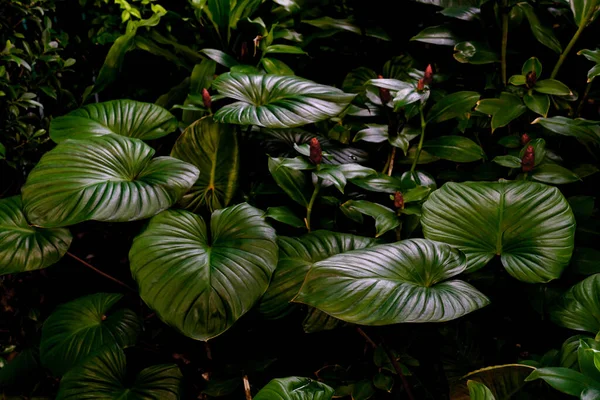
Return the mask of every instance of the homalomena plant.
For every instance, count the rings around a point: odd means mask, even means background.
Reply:
[[[47,273],[66,268],[65,255],[119,284],[126,294],[103,289],[61,297],[60,303],[41,324],[34,340],[19,342],[21,353],[0,369],[0,385],[9,386],[35,368],[61,380],[52,389],[57,398],[168,399],[229,396],[260,400],[307,400],[397,398],[507,399],[519,392],[534,399],[552,395],[539,379],[565,394],[587,399],[600,397],[600,304],[598,234],[594,193],[600,132],[592,81],[597,74],[597,50],[576,48],[596,18],[600,4],[594,0],[574,0],[552,4],[523,1],[424,1],[408,4],[422,22],[435,13],[436,24],[408,34],[415,56],[395,54],[364,57],[351,48],[356,42],[375,46],[392,38],[369,23],[373,11],[348,1],[341,7],[285,1],[194,1],[181,9],[118,0],[125,33],[116,39],[92,86],[85,91],[81,108],[51,119],[49,137],[56,145],[42,156],[18,191],[0,200],[0,275]],[[135,48],[174,63],[179,83],[153,103],[127,99],[100,100],[111,94]],[[328,335],[351,357],[296,361],[282,369],[293,376],[284,378],[269,365],[278,339],[307,353]],[[515,325],[539,334],[543,320],[577,332],[558,349],[545,352],[515,331]],[[97,251],[81,245],[90,231],[104,239],[120,234],[118,254],[106,254],[129,284],[92,265]],[[328,74],[305,66],[338,45],[362,63]],[[572,77],[563,72],[578,49],[585,73]],[[418,56],[423,47],[451,46],[455,53]],[[523,50],[509,30],[525,30]],[[252,351],[263,353],[260,361],[237,359]],[[556,344],[565,331],[544,332]],[[206,39],[180,33],[201,28]],[[151,89],[127,97],[150,99]],[[357,339],[366,343],[364,351],[354,352]],[[566,25],[553,31],[552,19]]]

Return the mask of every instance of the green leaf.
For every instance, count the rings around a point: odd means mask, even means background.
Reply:
[[[123,298],[122,294],[98,293],[85,296],[59,306],[50,316],[43,325],[40,349],[41,363],[51,370],[55,376],[60,376],[84,360],[91,354],[105,345],[117,345],[121,347],[126,347],[134,345],[142,326],[141,321],[134,312],[128,309],[113,309],[117,302]]]
[[[361,93],[365,91],[368,81],[372,79],[377,79],[377,74],[372,69],[365,67],[360,67],[353,70],[347,74],[342,84],[342,88],[345,92],[354,93]]]
[[[470,399],[473,400],[496,400],[490,389],[482,383],[470,379],[467,383],[469,391]]]
[[[464,271],[466,265],[464,255],[450,246],[421,239],[413,239],[391,244],[381,245],[334,256],[313,265],[298,295],[294,300],[317,308],[336,318],[349,322],[365,325],[384,325],[405,322],[440,322],[455,319],[487,305],[490,301],[472,286],[460,280],[446,280]]]
[[[217,63],[228,68],[231,68],[235,66],[239,65],[239,62],[229,55],[222,51],[215,49],[205,48],[199,51]]]
[[[302,323],[302,326],[305,333],[313,333],[331,330],[348,325],[346,322],[340,320],[330,316],[314,308],[309,307],[307,313],[307,314]]]
[[[521,168],[521,159],[517,157],[508,155],[506,156],[496,156],[492,161],[502,166],[510,168]]]
[[[382,372],[378,372],[373,378],[373,385],[377,388],[381,390],[383,390],[389,393],[391,393],[394,384],[394,380],[393,377]]]
[[[285,63],[277,59],[265,57],[260,60],[267,74],[284,75],[295,75],[294,71]]]
[[[409,40],[413,41],[417,41],[434,44],[441,45],[450,46],[454,46],[459,40],[455,34],[447,27],[443,26],[432,26],[424,29],[416,35]]]
[[[409,83],[397,81],[402,84],[397,87],[397,91],[396,95],[393,100],[394,110],[400,110],[401,108],[413,103],[418,102],[424,103],[430,95],[428,90],[421,91],[417,90],[417,83]]]
[[[475,110],[491,116],[492,118],[491,125],[492,133],[498,128],[506,126],[512,121],[517,118],[525,112],[527,108],[521,101],[519,97],[511,93],[506,92],[502,92],[499,99],[484,99],[479,101]]]
[[[101,68],[95,81],[92,91],[94,93],[98,93],[105,89],[109,85],[116,80],[120,72],[126,53],[135,48],[135,38],[136,32],[132,31],[117,38],[111,47]]]
[[[481,11],[479,7],[474,7],[467,5],[460,5],[458,6],[453,6],[445,8],[441,11],[439,13],[447,17],[456,18],[462,20],[469,21],[477,19],[479,16]]]
[[[45,227],[56,227],[70,225],[89,220],[122,222],[148,218],[173,205],[186,193],[198,177],[198,169],[192,165],[170,157],[159,157],[152,160],[155,150],[139,140],[116,135],[105,135],[79,140],[67,140],[45,154],[30,174],[22,190],[22,195],[25,213],[31,223]]]
[[[209,229],[201,217],[186,211],[168,210],[152,218],[143,232],[135,238],[129,254],[132,275],[138,284],[141,297],[157,314],[166,323],[190,338],[205,341],[219,335],[228,329],[255,304],[267,289],[272,274],[276,267],[278,251],[274,229],[265,222],[263,212],[243,202],[238,205],[215,211],[212,215]]]
[[[158,105],[130,100],[115,100],[106,102],[90,104],[71,112],[67,115],[55,118],[50,123],[50,137],[55,143],[60,143],[68,139],[79,139],[110,134],[115,134],[145,140],[157,139],[166,135],[177,129],[177,119],[170,113]]]
[[[297,377],[289,377],[283,378],[273,379],[256,394],[253,400],[330,400],[334,393],[334,389],[324,384],[309,378]]]
[[[567,86],[561,82],[553,79],[548,79],[544,80],[538,80],[534,85],[533,89],[539,93],[554,95],[558,95],[567,96],[573,94]]]
[[[67,251],[72,241],[72,236],[68,229],[61,228],[51,229],[40,229],[29,224],[24,213],[20,196],[14,196],[0,200],[0,275],[30,271],[45,268],[59,261]]]
[[[440,158],[456,162],[471,162],[479,160],[485,157],[485,155],[481,147],[470,139],[460,136],[443,136],[426,141],[423,145],[423,148],[431,154]]]
[[[193,212],[197,212],[206,206],[212,211],[225,207],[230,203],[236,191],[239,170],[240,156],[236,132],[234,126],[225,124],[220,124],[213,121],[212,117],[206,117],[197,121],[186,129],[177,140],[171,152],[171,156],[196,166],[200,170],[200,175],[190,190],[183,197],[180,202],[184,208]]]
[[[100,349],[89,359],[81,365],[68,372],[61,381],[56,399],[61,400],[97,399],[116,400],[150,400],[154,399],[169,400],[176,400],[180,398],[179,393],[182,379],[182,375],[178,367],[173,364],[154,365],[146,368],[134,376],[127,370],[125,353],[119,347],[109,345]]]
[[[423,206],[422,224],[424,236],[429,239],[450,244],[462,250],[467,256],[467,271],[474,271],[481,268],[497,255],[509,274],[518,279],[527,282],[546,282],[559,277],[570,259],[574,244],[575,220],[568,203],[558,189],[537,183],[521,181],[512,182],[484,182],[448,183],[431,194]]]
[[[547,129],[555,133],[566,136],[572,136],[585,143],[593,143],[600,146],[600,122],[576,118],[578,119],[572,119],[560,116],[549,118],[538,118],[531,123],[536,124],[538,123]]]
[[[425,172],[421,171],[407,171],[402,174],[401,179],[401,184],[405,187],[409,187],[422,186],[430,188],[432,191],[437,189],[437,185],[434,178],[429,174]]]
[[[305,223],[291,211],[288,207],[284,206],[280,206],[276,207],[269,207],[264,216],[277,221],[291,226],[297,228],[301,228],[305,227]]]
[[[524,95],[523,100],[525,104],[528,108],[534,112],[543,116],[543,117],[547,117],[550,105],[550,99],[548,95],[544,94],[538,94],[531,92],[529,92]]]
[[[518,86],[525,85],[526,83],[526,76],[524,75],[514,75],[509,78],[509,83],[513,85]]]
[[[429,111],[427,115],[426,121],[439,123],[451,119],[459,117],[470,112],[477,102],[480,96],[477,92],[462,91],[453,93],[444,97],[433,106]]]
[[[600,49],[594,50],[585,49],[578,52],[578,55],[583,55],[587,59],[596,63],[596,65],[591,68],[588,72],[587,76],[588,80],[588,83],[592,81],[596,76],[600,75]]]
[[[274,53],[283,54],[307,54],[301,47],[288,45],[278,44],[274,44],[276,45],[271,45],[266,48],[264,52],[266,54]]]
[[[600,302],[596,294],[600,288],[600,274],[596,274],[589,277],[573,286],[566,292],[562,295],[551,310],[550,315],[552,320],[559,325],[571,329],[589,332],[597,335],[600,331]]]
[[[580,339],[579,343],[579,347],[577,351],[578,359],[579,370],[586,376],[600,382],[600,368],[598,368],[598,362],[600,362],[600,354],[598,354],[598,350],[593,348],[589,345],[585,339]],[[596,343],[593,347],[597,347]],[[600,390],[600,387],[597,388]]]
[[[255,125],[271,128],[281,128],[298,126],[316,122],[339,115],[347,106],[356,95],[345,93],[338,89],[293,76],[261,75],[248,75],[236,73],[221,74],[213,83],[213,87],[217,89],[221,95],[232,98],[239,101],[221,108],[214,116],[217,121],[246,125]]]
[[[305,207],[308,205],[311,195],[310,193],[311,189],[308,184],[306,177],[302,171],[293,169],[285,166],[285,158],[269,158],[268,163],[269,172],[277,184],[292,200]]]
[[[538,138],[530,141],[527,146],[523,146],[519,153],[519,158],[523,159],[527,147],[530,146],[534,148],[535,161],[534,165],[537,166],[544,160],[546,155],[546,151],[545,147],[546,143],[544,139]]]
[[[573,183],[581,180],[579,176],[570,170],[557,164],[548,164],[544,163],[536,167],[531,174],[531,179],[541,182],[555,185]]]
[[[456,44],[454,48],[455,53],[453,55],[456,60],[462,63],[468,63],[478,65],[498,62],[499,58],[498,54],[492,50],[485,44],[473,41],[464,41]]]
[[[373,397],[377,393],[371,381],[369,380],[363,380],[353,384],[352,393],[352,400],[367,400]]]
[[[528,20],[533,34],[540,43],[557,53],[562,53],[562,48],[560,43],[553,33],[552,29],[542,25],[537,16],[532,5],[525,2],[516,3],[516,7],[522,11]]]
[[[600,273],[600,263],[597,261],[600,260],[600,251],[592,248],[580,247],[576,247],[572,257],[570,266],[573,270],[575,272],[579,274],[588,275]]]
[[[528,76],[526,75],[533,71],[535,72],[537,77],[539,78],[541,76],[542,72],[542,65],[540,61],[535,57],[532,57],[529,59],[523,64],[522,69],[522,76]]]
[[[470,400],[468,384],[469,381],[475,381],[485,385],[491,392],[494,397],[499,400],[504,399],[509,399],[525,385],[525,379],[535,368],[527,365],[519,364],[508,364],[504,365],[498,365],[484,368],[471,372],[460,379],[451,389],[451,398],[454,400]]]
[[[400,220],[394,211],[391,209],[379,204],[364,200],[349,200],[341,206],[375,218],[376,237],[378,237],[393,229],[394,229],[400,225]]]
[[[381,173],[376,173],[363,178],[357,179],[353,179],[352,183],[361,188],[367,190],[377,192],[388,193],[392,194],[398,191],[402,191],[406,187],[402,184],[401,180],[396,177]]]
[[[36,348],[27,348],[19,353],[16,357],[0,369],[0,386],[4,387],[12,385],[16,385],[27,381],[31,376],[36,377],[37,373],[40,368],[39,361],[39,350]]]
[[[570,6],[573,13],[574,20],[578,27],[585,26],[590,23],[593,19],[594,12],[597,10],[598,4],[597,0],[569,0]]]
[[[260,312],[269,318],[281,318],[294,310],[295,306],[291,301],[298,293],[306,275],[315,263],[341,253],[345,253],[353,250],[367,248],[376,244],[375,239],[327,231],[315,231],[297,238],[279,236],[278,240],[279,250],[279,260],[272,280],[268,289],[261,300],[259,308]]]
[[[555,389],[572,396],[580,396],[584,390],[592,388],[596,389],[600,388],[600,384],[592,379],[587,377],[581,373],[567,368],[557,367],[550,367],[546,368],[539,368],[532,372],[526,379],[526,381],[532,381],[538,379],[542,379],[543,380]]]

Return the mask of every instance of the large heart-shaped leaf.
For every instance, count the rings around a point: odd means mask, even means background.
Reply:
[[[290,302],[298,293],[306,275],[314,263],[335,255],[352,250],[370,247],[376,244],[375,239],[327,231],[315,231],[299,238],[283,237],[278,237],[279,253],[279,260],[272,280],[267,291],[260,301],[260,312],[270,318],[279,318],[285,316],[294,309],[294,304]]]
[[[182,207],[194,212],[207,205],[211,211],[222,208],[228,205],[236,191],[240,157],[236,133],[233,126],[214,122],[212,117],[206,117],[189,126],[178,139],[171,152],[171,156],[195,165],[200,171],[199,177],[191,189],[181,200]]]
[[[595,274],[576,284],[560,297],[550,313],[552,320],[556,323],[567,328],[583,331],[590,332],[594,334],[600,334],[600,274]]]
[[[69,140],[62,143],[52,150],[45,154],[30,174],[22,190],[22,194],[25,212],[30,222],[36,225],[47,227],[65,226],[88,220],[109,221],[129,221],[147,218],[175,204],[198,178],[198,170],[195,166],[171,157],[159,157],[152,160],[155,150],[141,141],[116,135],[105,135],[79,140]]]
[[[425,238],[450,244],[462,250],[467,256],[467,271],[474,271],[484,266],[496,255],[501,256],[501,260],[508,273],[520,280],[527,282],[545,282],[558,278],[570,259],[574,244],[575,220],[568,203],[558,189],[541,184],[523,181],[513,182],[482,182],[448,183],[438,190],[432,193],[423,206],[422,224]]]
[[[122,294],[98,293],[80,298],[60,306],[53,312],[43,325],[40,349],[41,362],[57,376],[62,375],[104,345],[113,344],[123,347],[134,345],[141,328],[141,322],[135,313],[128,309],[112,310],[115,305],[123,296]]]
[[[423,239],[412,239],[392,244],[388,244],[339,254],[316,263],[312,266],[298,295],[293,301],[304,303],[319,309],[332,316],[348,322],[366,325],[384,325],[405,322],[440,322],[455,319],[487,305],[489,301],[482,293],[464,281],[448,279],[463,272],[466,266],[464,254],[448,245]]]
[[[130,100],[115,100],[106,102],[90,104],[73,111],[66,115],[52,119],[50,127],[50,138],[57,143],[71,138],[78,139],[109,134],[114,134],[146,140],[159,138],[173,132],[177,127],[177,120],[171,113],[158,105]]]
[[[154,310],[161,319],[187,336],[200,340],[207,340],[222,333],[251,308],[267,289],[272,274],[276,267],[278,252],[274,229],[265,222],[262,211],[245,203],[212,212],[209,230],[201,217],[186,211],[168,210],[152,218],[144,231],[135,238],[129,256],[133,277],[138,283],[142,299]]]
[[[334,394],[335,390],[327,385],[309,378],[299,377],[286,377],[272,380],[257,393],[253,400],[330,400]]]
[[[35,270],[45,268],[59,261],[69,248],[72,238],[70,232],[65,228],[47,229],[42,229],[31,226],[26,219],[22,209],[22,202],[20,196],[15,196],[0,200],[0,275]]]
[[[222,107],[214,116],[217,121],[246,125],[256,125],[269,128],[279,128],[294,127],[323,120],[340,114],[354,98],[356,94],[348,94],[338,89],[293,76],[265,75],[250,75],[238,73],[227,73],[220,76],[213,83],[213,87],[217,89],[221,95],[239,100],[235,103]]]
[[[126,358],[122,349],[117,346],[109,345],[103,347],[81,365],[68,372],[61,381],[56,400],[102,399],[107,400],[178,400],[182,376],[178,367],[173,364],[154,365],[144,369],[134,377],[127,371]]]

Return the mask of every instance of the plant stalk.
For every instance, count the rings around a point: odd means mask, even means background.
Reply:
[[[410,400],[415,400],[411,390],[410,385],[402,371],[401,367],[396,358],[388,347],[382,342],[382,347],[385,352],[390,360],[396,372],[400,378],[407,395]]]
[[[246,400],[252,400],[251,388],[250,385],[249,380],[247,375],[244,375],[243,378],[244,389],[245,395]]]
[[[306,228],[307,228],[308,232],[311,232],[311,218],[312,210],[320,189],[320,178],[315,185],[311,198],[307,207],[307,212],[305,220]]]
[[[509,16],[507,11],[508,5],[508,0],[503,0],[502,7],[502,32],[501,55],[501,71],[502,81],[505,86],[507,85],[507,54],[508,34],[508,30]]]
[[[392,175],[395,159],[396,153],[396,148],[397,147],[393,146],[392,147],[389,159],[389,164],[387,172],[387,175],[390,176]]]
[[[587,83],[584,93],[577,108],[576,115],[576,117],[579,117],[583,108],[583,107],[591,89],[592,83],[592,81],[591,81]]]
[[[423,109],[423,105],[421,105],[420,110],[419,108],[421,123],[421,134],[416,153],[410,171],[413,172],[416,168],[422,149],[425,134],[426,124],[424,117]]]
[[[91,269],[97,273],[125,288],[130,291],[134,293],[137,293],[137,291],[128,285],[121,281],[107,274],[100,270],[83,260],[73,254],[69,252],[65,253],[72,258],[76,260],[85,266]]]

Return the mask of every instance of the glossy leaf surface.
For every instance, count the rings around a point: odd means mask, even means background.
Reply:
[[[330,400],[334,393],[334,389],[323,383],[308,378],[298,377],[288,377],[284,378],[274,379],[261,389],[254,398],[254,400]]]

